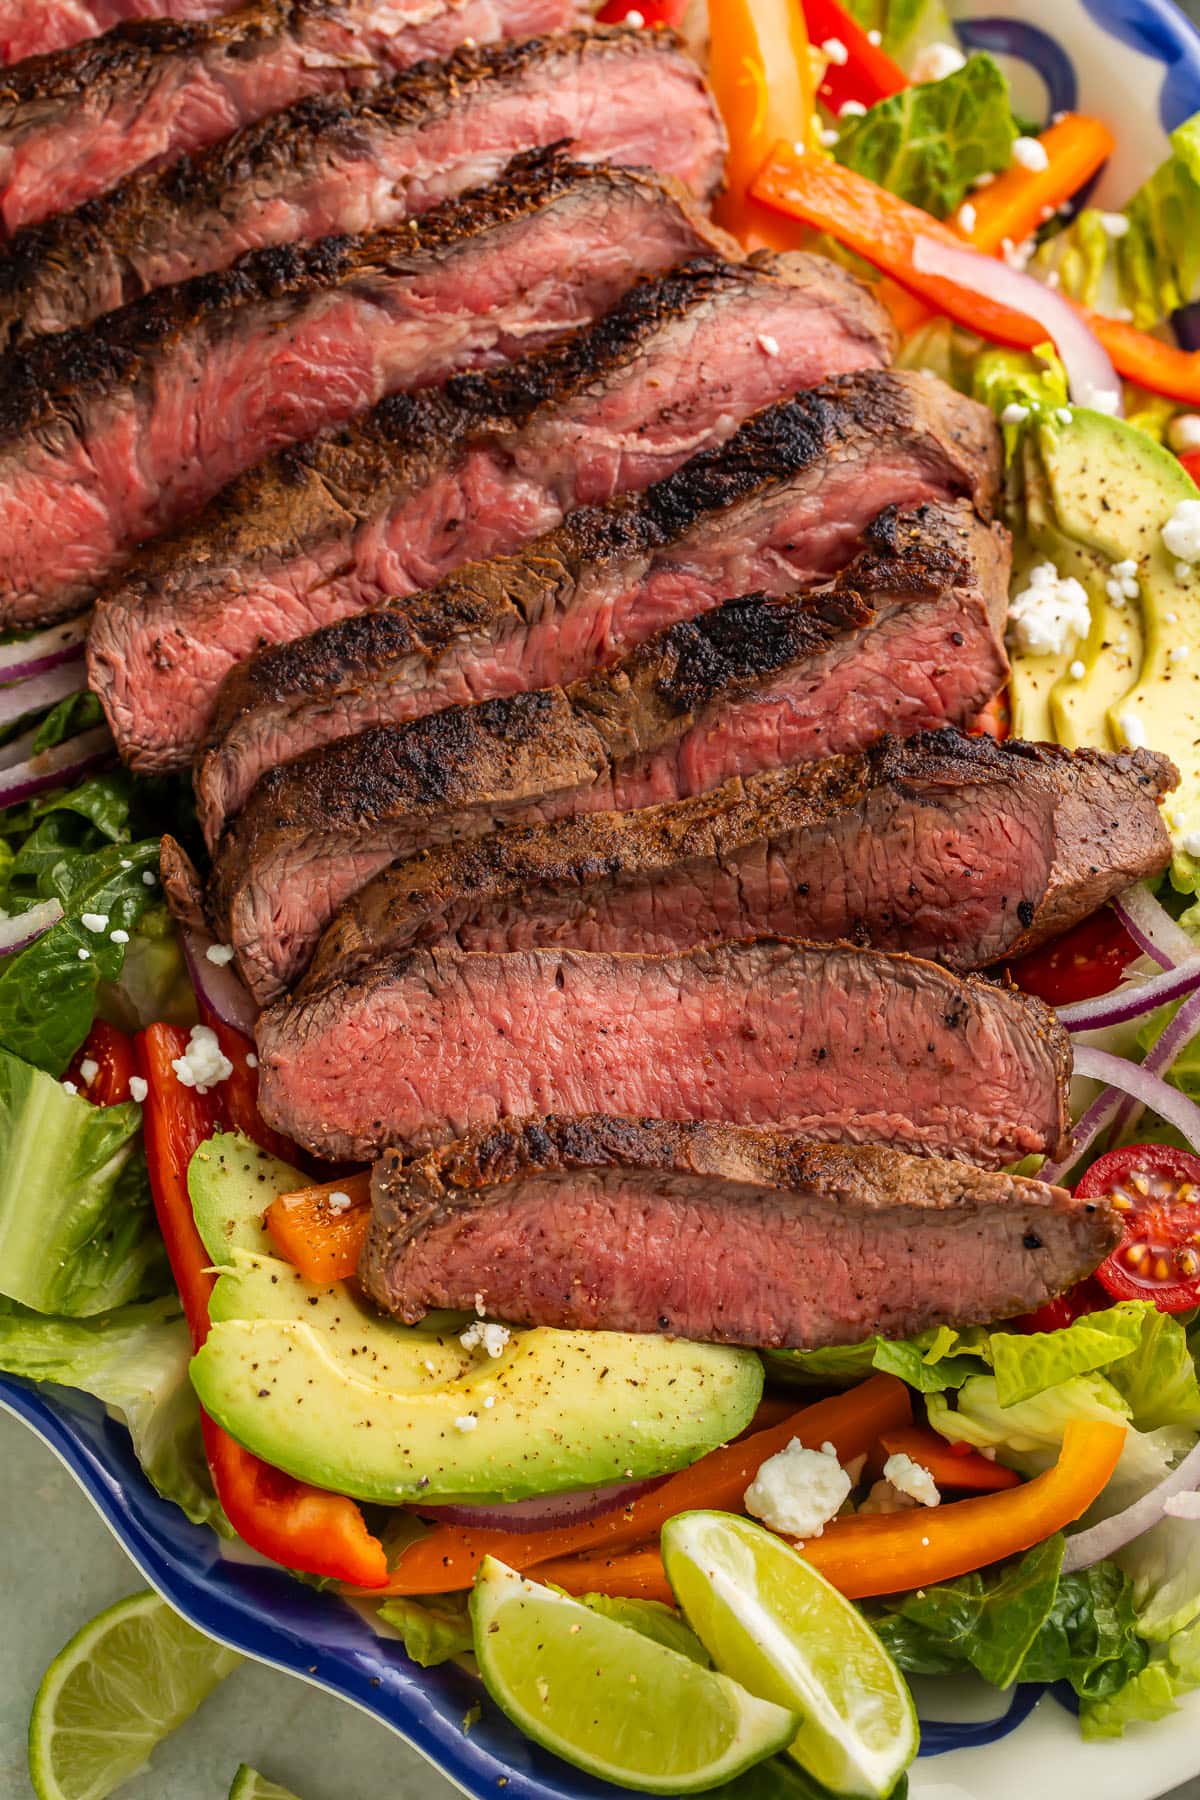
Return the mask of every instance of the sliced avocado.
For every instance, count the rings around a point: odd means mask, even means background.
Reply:
[[[461,1346],[462,1319],[446,1314],[412,1329],[378,1313],[348,1283],[313,1284],[271,1253],[261,1217],[275,1194],[303,1184],[303,1177],[242,1139],[221,1136],[200,1147],[189,1169],[189,1190],[205,1246],[222,1271],[210,1299],[211,1332],[190,1366],[194,1386],[208,1413],[245,1446],[290,1474],[359,1498],[384,1502],[500,1500],[637,1478],[683,1466],[744,1429],[762,1394],[762,1365],[755,1353],[651,1336],[515,1329],[498,1358]]]
[[[1111,748],[1107,711],[1133,686],[1141,666],[1143,644],[1140,611],[1136,603],[1117,608],[1106,593],[1111,567],[1100,555],[1055,532],[1056,543],[1048,551],[1061,575],[1077,578],[1088,593],[1092,626],[1086,639],[1067,654],[1068,667],[1051,691],[1049,707],[1053,739],[1069,748]],[[1074,663],[1082,663],[1085,673],[1078,679],[1069,672]]]

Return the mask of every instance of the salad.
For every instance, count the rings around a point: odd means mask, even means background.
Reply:
[[[703,51],[731,146],[718,219],[748,248],[817,249],[868,281],[896,322],[901,367],[934,375],[989,407],[1004,437],[1003,520],[1014,537],[1007,692],[975,724],[992,737],[1170,756],[1180,780],[1162,803],[1171,866],[1055,939],[991,972],[1054,1008],[1074,1044],[1073,1120],[1063,1153],[1019,1168],[1117,1215],[1121,1239],[1091,1274],[1030,1314],[813,1349],[759,1350],[647,1335],[515,1328],[480,1304],[405,1325],[379,1312],[355,1282],[372,1208],[370,1170],[316,1164],[261,1117],[254,1006],[225,946],[167,905],[162,835],[204,859],[189,783],[121,768],[84,670],[84,622],[9,637],[0,665],[0,1370],[89,1392],[126,1424],[147,1479],[194,1520],[364,1607],[422,1666],[468,1657],[493,1704],[564,1759],[633,1791],[757,1796],[902,1794],[920,1738],[907,1677],[1057,1684],[1091,1739],[1161,1720],[1200,1684],[1200,734],[1200,146],[1200,114],[1173,133],[1170,156],[1118,211],[1088,205],[1089,187],[1115,147],[1109,126],[1093,116],[1019,117],[995,60],[959,52],[937,0],[710,0],[701,20],[672,0],[609,1],[603,20],[684,26]]]

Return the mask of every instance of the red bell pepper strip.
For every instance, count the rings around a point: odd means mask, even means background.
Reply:
[[[136,1072],[133,1044],[127,1034],[98,1017],[93,1023],[87,1038],[72,1060],[66,1076],[77,1086],[80,1096],[98,1106],[108,1106],[128,1101],[130,1097],[129,1080]],[[85,1063],[98,1065],[90,1080],[86,1078],[82,1068]]]
[[[681,25],[689,0],[609,0],[596,15],[601,24],[629,23],[650,28],[657,26],[676,27]]]
[[[258,1108],[259,1079],[254,1041],[239,1031],[219,1020],[200,999],[199,1005],[202,1018],[216,1033],[220,1049],[233,1065],[233,1073],[219,1086],[222,1115],[230,1129],[239,1132],[270,1154],[284,1161],[295,1163],[301,1157],[296,1145],[264,1123]]]
[[[248,1545],[284,1566],[373,1589],[387,1584],[387,1559],[382,1545],[368,1533],[360,1508],[350,1499],[315,1488],[280,1472],[249,1453],[202,1412],[204,1442],[217,1496],[232,1526]],[[143,1117],[150,1182],[156,1213],[195,1348],[199,1348],[209,1332],[210,1260],[197,1231],[187,1188],[187,1167],[196,1149],[226,1122],[218,1089],[204,1096],[181,1084],[171,1064],[187,1050],[188,1033],[182,1028],[156,1023],[137,1035],[135,1046],[138,1070],[148,1084]]]
[[[1193,450],[1180,455],[1178,459],[1186,472],[1195,483],[1200,487],[1200,450]]]
[[[802,0],[810,42],[819,47],[832,43],[843,45],[846,53],[845,60],[830,60],[817,92],[821,101],[837,116],[848,101],[868,108],[911,85],[900,67],[835,0]]]

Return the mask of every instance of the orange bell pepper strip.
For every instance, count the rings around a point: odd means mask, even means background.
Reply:
[[[630,1503],[587,1521],[526,1533],[441,1524],[404,1550],[387,1586],[390,1593],[413,1595],[452,1591],[470,1586],[483,1557],[492,1554],[519,1570],[597,1547],[604,1554],[652,1538],[671,1515],[698,1508],[741,1511],[744,1492],[762,1463],[796,1439],[811,1449],[831,1440],[843,1462],[867,1453],[885,1429],[910,1422],[911,1405],[907,1388],[894,1376],[879,1374],[847,1392],[810,1404],[769,1428],[714,1451]]]
[[[279,1195],[266,1210],[265,1225],[278,1254],[293,1264],[305,1278],[321,1284],[351,1278],[356,1272],[370,1217],[370,1171],[363,1171],[341,1179]],[[348,1209],[337,1211],[328,1204],[331,1193],[347,1194],[352,1202]]]
[[[725,190],[715,205],[716,219],[748,248],[795,249],[804,234],[749,198],[749,184],[778,138],[805,145],[812,139],[814,98],[809,44],[801,0],[708,0],[710,44],[708,78],[729,137]]]
[[[966,237],[971,246],[985,253],[999,254],[1006,240],[1018,245],[1034,234],[1049,215],[1047,209],[1055,210],[1071,198],[1105,164],[1115,147],[1114,136],[1098,118],[1074,113],[1064,115],[1038,136],[1047,156],[1047,167],[1031,171],[1014,162],[988,185],[970,195],[976,221]]]
[[[656,1545],[608,1555],[592,1553],[558,1559],[537,1566],[532,1573],[532,1580],[553,1584],[574,1595],[600,1593],[616,1598],[651,1599],[673,1607],[677,1604]]]
[[[387,1559],[382,1545],[368,1532],[361,1510],[353,1500],[315,1488],[280,1472],[254,1456],[202,1413],[204,1444],[217,1496],[232,1526],[248,1545],[289,1568],[338,1579],[362,1588],[379,1588],[387,1578]],[[228,1123],[219,1088],[203,1096],[180,1082],[171,1065],[187,1049],[187,1030],[157,1023],[138,1034],[134,1044],[137,1067],[148,1088],[143,1110],[146,1154],[154,1206],[194,1346],[199,1349],[210,1329],[208,1306],[213,1281],[210,1260],[197,1231],[187,1187],[187,1167],[197,1147]]]
[[[1021,1477],[1013,1470],[984,1456],[967,1445],[955,1446],[929,1427],[912,1425],[888,1429],[880,1435],[880,1448],[885,1458],[894,1454],[905,1454],[932,1474],[938,1487],[986,1493],[1000,1491],[1020,1485]]]
[[[817,229],[828,232],[936,308],[986,338],[1027,349],[1045,342],[1050,333],[1038,320],[949,279],[915,268],[915,247],[921,238],[962,250],[964,238],[918,208],[890,194],[867,179],[823,157],[796,152],[790,144],[779,143],[751,186],[753,197]],[[1200,403],[1200,352],[1181,351],[1115,320],[1078,308],[1122,375],[1150,390],[1189,403]]]

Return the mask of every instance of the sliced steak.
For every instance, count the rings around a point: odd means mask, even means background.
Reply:
[[[339,93],[376,84],[426,58],[445,56],[466,40],[519,39],[575,23],[583,10],[574,0],[363,0],[254,0],[234,11],[212,5],[140,8],[171,16],[144,18],[59,52],[20,63],[0,77],[0,236],[106,193],[134,171],[156,167],[221,139],[308,94]],[[139,8],[126,6],[123,16],[137,20]]]
[[[236,0],[0,0],[0,65],[8,65],[28,57],[44,55],[97,36],[122,23],[142,19],[209,20],[234,10]]]
[[[636,172],[581,167],[548,152],[516,158],[503,180],[397,228],[254,253],[228,271],[163,290],[85,330],[43,340],[26,354],[8,358],[0,400],[0,623],[53,619],[83,602],[139,541],[170,526],[207,501],[234,475],[273,451],[368,408],[388,393],[442,380],[457,369],[496,365],[606,311],[634,280],[725,242],[675,186]]]
[[[904,506],[969,492],[987,510],[995,494],[996,426],[976,403],[922,377],[874,371],[847,377],[759,413],[720,449],[702,452],[642,496],[580,511],[519,554],[465,567],[428,592],[265,652],[232,674],[221,693],[196,788],[210,845],[263,770],[290,756],[380,722],[400,722],[451,704],[574,679],[615,658],[658,628],[735,595],[760,589],[782,593],[832,572],[847,562],[862,531],[888,502]]]
[[[1147,750],[1117,754],[969,738],[947,728],[902,741],[886,739],[860,755],[831,758],[732,781],[709,793],[632,812],[591,814],[543,825],[515,826],[429,848],[393,865],[345,903],[319,944],[307,981],[311,986],[387,953],[433,944],[490,952],[554,946],[661,953],[720,938],[771,935],[852,941],[929,957],[961,971],[1015,955],[1066,929],[1133,882],[1163,872],[1172,852],[1157,802],[1177,781],[1173,766]]]
[[[468,560],[502,554],[560,523],[567,512],[658,482],[699,450],[723,441],[752,412],[834,372],[885,363],[893,341],[886,315],[861,284],[825,258],[767,255],[745,265],[705,258],[638,285],[595,326],[492,374],[454,377],[444,388],[389,398],[362,419],[274,457],[237,480],[194,520],[140,552],[98,608],[90,642],[90,682],[102,698],[126,759],[141,770],[173,767],[191,759],[204,736],[220,680],[252,651],[429,586]]]
[[[728,780],[825,754],[860,749],[887,730],[909,731],[971,715],[1007,678],[1000,632],[1007,587],[1007,536],[983,526],[965,509],[881,519],[852,568],[830,585],[781,601],[763,595],[729,603],[662,631],[610,669],[572,684],[439,712],[401,726],[376,727],[268,772],[223,838],[211,885],[210,906],[216,932],[235,947],[243,976],[258,999],[268,1000],[305,968],[323,928],[341,903],[396,858],[451,837],[479,835],[507,816],[530,822],[596,811],[631,809],[707,791]]]
[[[542,1112],[585,1114],[601,1109],[638,1116],[776,1126],[822,1142],[880,1143],[997,1166],[1058,1146],[1066,1126],[1070,1041],[1047,1009],[1024,994],[899,954],[766,939],[701,947],[664,956],[539,949],[502,954],[422,950],[381,958],[360,972],[269,1008],[259,1019],[260,1103],[264,1118],[318,1156],[362,1161],[390,1145],[433,1146],[502,1120]]]
[[[109,195],[17,234],[0,266],[0,347],[9,348],[86,323],[167,284],[226,268],[248,250],[396,224],[495,176],[523,149],[568,142],[575,159],[647,166],[707,196],[718,181],[724,162],[725,135],[699,69],[671,33],[619,28],[554,35],[515,45],[467,49],[358,95],[307,98],[168,170],[134,178]]]
[[[1116,1212],[1035,1180],[877,1146],[816,1146],[779,1130],[600,1116],[504,1122],[413,1161],[388,1150],[372,1172],[373,1218],[359,1273],[374,1300],[409,1324],[433,1308],[474,1309],[478,1298],[492,1316],[520,1325],[655,1333],[770,1349],[855,1344],[874,1334],[902,1338],[932,1327],[987,1323],[1035,1308],[1091,1272],[1121,1237]]]

